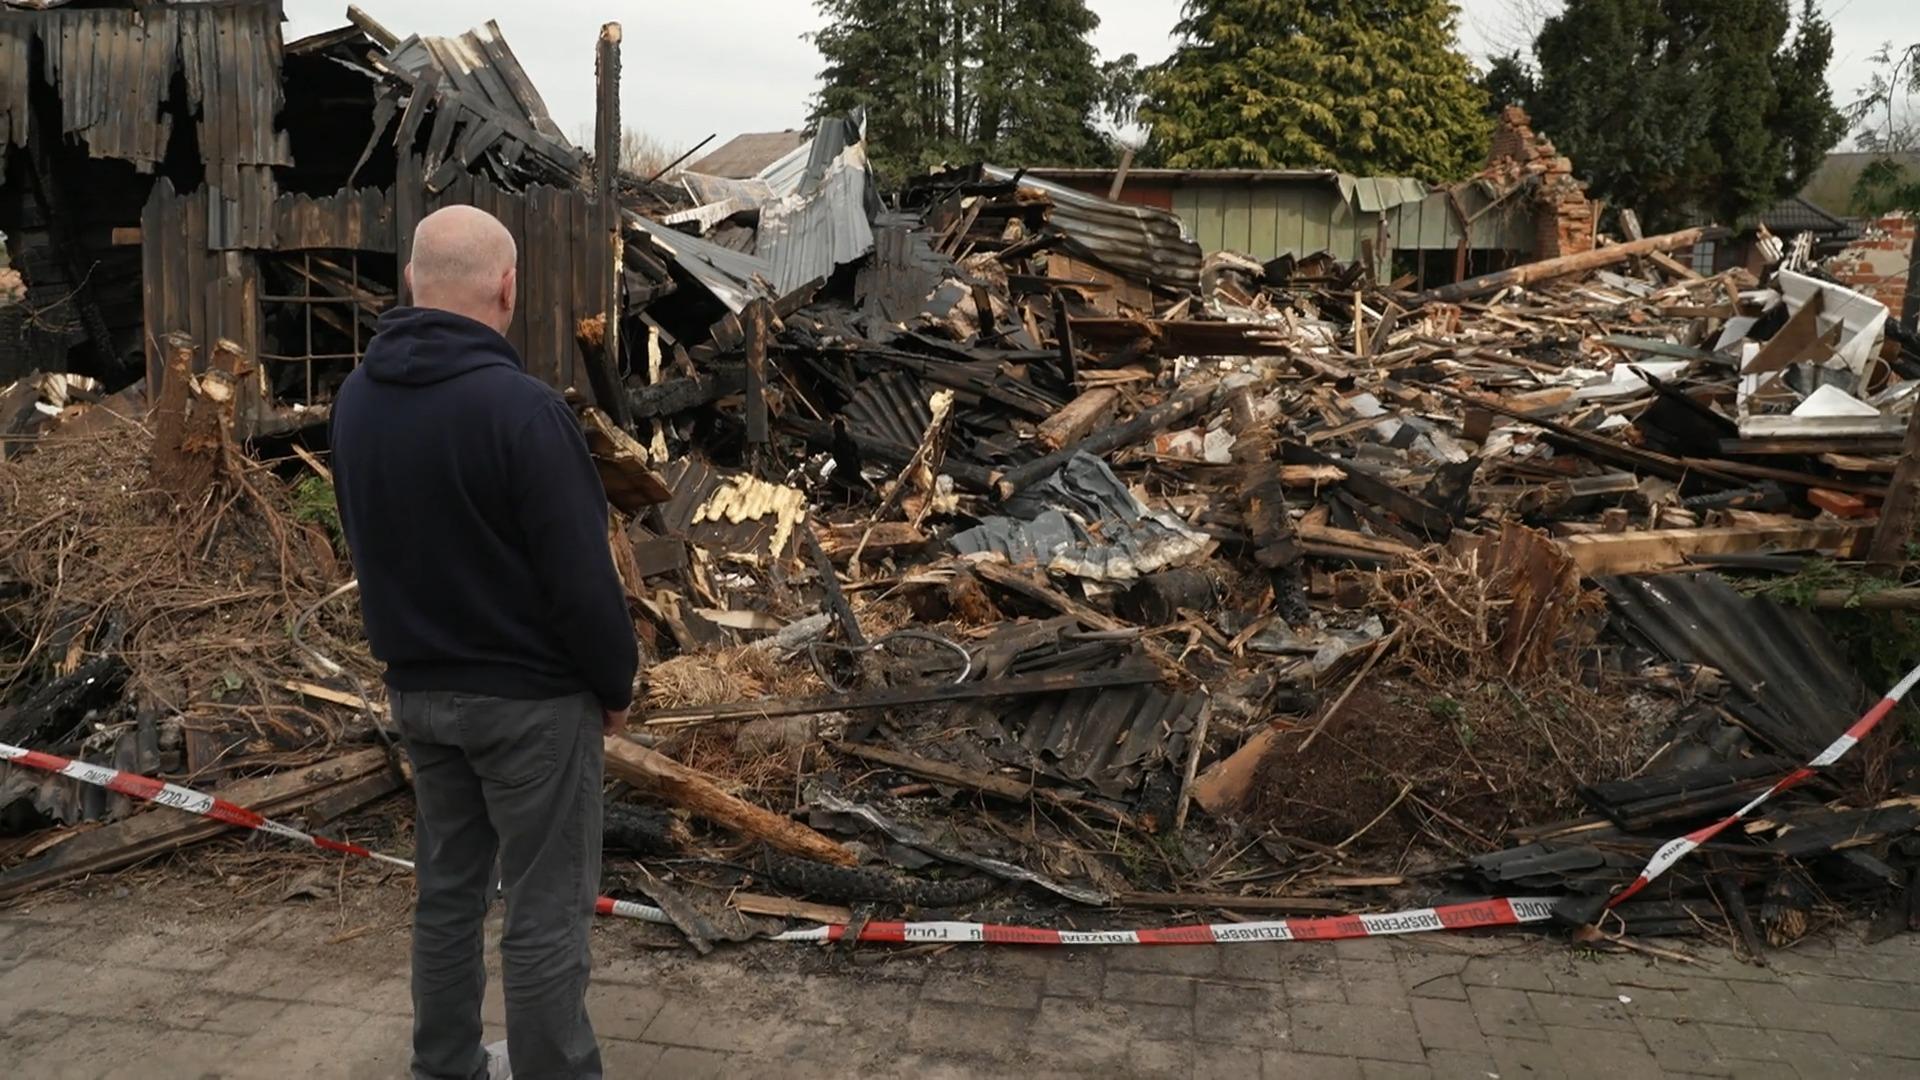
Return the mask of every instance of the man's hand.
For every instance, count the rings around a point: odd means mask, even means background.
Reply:
[[[610,737],[621,734],[625,731],[630,709],[624,708],[617,711],[611,710],[603,710],[603,735]]]

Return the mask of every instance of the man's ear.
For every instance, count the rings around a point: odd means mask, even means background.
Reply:
[[[407,294],[408,302],[411,303],[416,299],[414,294],[413,275],[412,264],[410,260],[403,268],[403,274],[407,288]]]
[[[500,301],[503,308],[507,310],[514,310],[517,288],[517,267],[510,267],[502,279]]]

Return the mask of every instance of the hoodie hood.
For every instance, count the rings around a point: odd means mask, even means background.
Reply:
[[[427,385],[442,382],[486,367],[504,366],[523,371],[521,361],[508,340],[488,326],[460,314],[432,308],[397,307],[380,316],[378,332],[368,346],[361,369],[377,382],[407,385]]]

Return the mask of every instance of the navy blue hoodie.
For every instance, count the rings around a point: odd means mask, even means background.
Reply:
[[[361,367],[344,382],[333,409],[331,439],[338,502],[360,587],[366,632],[389,686],[402,691],[444,690],[518,699],[542,699],[589,691],[608,709],[628,706],[637,665],[637,642],[608,547],[606,496],[576,421],[560,395],[524,373],[512,345],[493,329],[460,315],[434,309],[401,307],[384,314]]]

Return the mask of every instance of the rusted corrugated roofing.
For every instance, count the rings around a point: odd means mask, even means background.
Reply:
[[[1080,254],[1111,269],[1151,285],[1199,291],[1202,254],[1199,245],[1189,237],[1179,218],[1168,210],[1111,201],[1027,174],[1019,177],[1020,186],[1046,193],[1052,203],[1047,219]],[[982,171],[988,178],[1011,182],[1018,174],[1013,170],[987,164]]]

